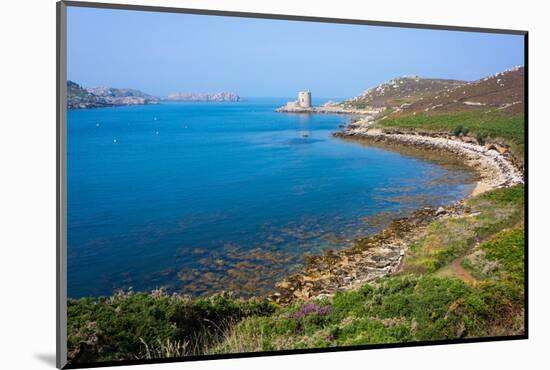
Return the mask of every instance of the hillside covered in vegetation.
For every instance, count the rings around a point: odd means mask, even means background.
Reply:
[[[434,94],[427,95],[411,104],[397,109],[388,108],[381,119],[376,121],[376,125],[383,128],[402,129],[418,132],[451,133],[458,137],[471,137],[482,144],[488,141],[508,146],[518,159],[523,160],[525,140],[525,116],[524,77],[525,71],[523,67],[516,67],[509,70],[472,82],[447,89]]]

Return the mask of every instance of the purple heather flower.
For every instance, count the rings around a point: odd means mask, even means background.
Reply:
[[[321,316],[325,316],[329,315],[332,311],[332,307],[330,306],[323,306],[318,309],[318,315]]]
[[[312,313],[316,313],[318,309],[317,305],[313,303],[306,303],[301,306],[299,310],[295,313],[295,317],[296,319],[300,319]]]
[[[325,316],[329,315],[332,311],[332,307],[328,306],[323,306],[321,307],[313,303],[307,303],[302,305],[298,311],[294,314],[295,319],[300,319],[311,314],[317,313],[320,316]]]

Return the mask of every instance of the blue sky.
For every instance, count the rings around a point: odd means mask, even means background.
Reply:
[[[68,7],[68,78],[87,87],[102,85],[136,88],[159,97],[174,92],[206,92],[231,91],[246,97],[292,97],[297,90],[310,89],[316,97],[344,98],[356,95],[370,87],[398,76],[413,74],[429,77],[475,80],[517,65],[524,65],[523,36],[351,25],[148,12]]]

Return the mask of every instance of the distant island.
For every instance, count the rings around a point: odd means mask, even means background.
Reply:
[[[161,101],[178,101],[201,102],[236,102],[240,100],[239,94],[228,92],[206,93],[174,93],[162,98],[159,98],[136,89],[126,88],[116,88],[105,86],[86,88],[75,82],[69,80],[67,83],[67,105],[69,109],[79,109],[122,106],[157,104]]]
[[[85,88],[78,84],[72,81],[67,81],[67,107],[70,109],[78,109],[121,106],[138,105],[151,104],[158,104],[159,99],[135,89],[105,87]]]
[[[162,99],[168,101],[179,101],[202,102],[236,102],[240,100],[240,96],[235,93],[228,92],[208,93],[187,93],[181,92],[177,93],[171,94]]]

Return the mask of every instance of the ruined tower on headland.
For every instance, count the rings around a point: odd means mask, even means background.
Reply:
[[[310,108],[312,107],[311,102],[311,93],[308,89],[307,91],[302,91],[298,92],[298,105],[302,108]]]
[[[299,91],[297,100],[290,101],[283,107],[277,109],[277,111],[292,112],[308,112],[314,110],[312,106],[311,99],[311,92],[308,90],[304,91]]]

